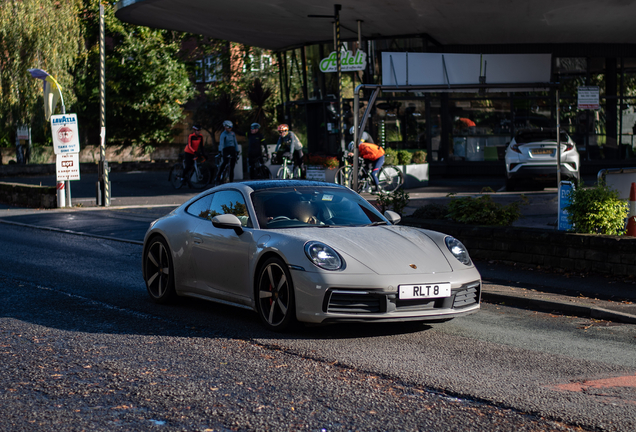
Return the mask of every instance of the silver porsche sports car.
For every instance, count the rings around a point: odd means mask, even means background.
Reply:
[[[207,190],[151,224],[144,241],[142,265],[148,292],[152,300],[159,303],[168,303],[177,296],[188,296],[220,302],[255,310],[267,328],[281,332],[295,321],[316,324],[350,321],[443,321],[478,311],[480,306],[481,278],[462,243],[453,237],[429,230],[398,226],[400,216],[390,210],[383,215],[361,196],[345,187],[329,183],[289,180],[267,180],[227,184]]]

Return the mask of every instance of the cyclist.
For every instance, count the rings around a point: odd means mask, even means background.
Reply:
[[[226,119],[223,123],[224,131],[221,133],[218,148],[223,157],[223,160],[217,176],[216,183],[220,183],[223,172],[229,162],[229,181],[233,183],[234,175],[234,167],[236,163],[239,148],[235,133],[232,131],[233,123]]]
[[[303,158],[302,144],[295,134],[289,130],[289,126],[286,124],[280,124],[278,127],[278,131],[280,135],[275,152],[291,153],[294,165],[294,172],[297,167],[299,167],[301,172],[301,178],[306,178],[306,173]]]
[[[194,167],[194,161],[197,156],[200,155],[205,157],[204,144],[204,139],[200,132],[200,126],[194,124],[192,127],[193,132],[189,135],[187,144],[184,151],[184,178],[187,182],[189,187],[192,187],[190,180],[191,174]]]
[[[374,184],[372,193],[375,194],[384,193],[379,184],[378,174],[383,165],[385,158],[385,152],[383,148],[372,142],[365,141],[365,135],[370,138],[369,134],[363,132],[358,149],[359,156],[363,158],[366,163],[371,166],[371,173]],[[349,145],[349,157],[354,156],[354,144],[352,140]]]
[[[365,131],[363,131],[360,138],[362,142],[363,141],[369,143],[374,143],[374,142],[370,134]],[[355,127],[356,126],[352,126],[350,129],[350,134],[353,135],[354,135]]]
[[[248,161],[250,178],[252,179],[256,178],[256,174],[255,169],[257,161],[263,156],[262,151],[263,145],[265,144],[265,140],[263,134],[259,132],[260,124],[256,123],[252,123],[250,127],[250,132],[246,133],[246,135],[248,142]]]

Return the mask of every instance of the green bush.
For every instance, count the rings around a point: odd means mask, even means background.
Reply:
[[[388,165],[396,165],[398,161],[398,154],[397,150],[390,148],[386,147],[388,148],[385,148],[385,159],[384,163]]]
[[[417,151],[413,153],[411,163],[416,164],[422,164],[427,162],[427,152],[422,150],[417,150]]]
[[[407,150],[399,150],[398,149],[397,154],[398,165],[406,165],[411,163],[412,156],[410,152]]]
[[[388,194],[378,196],[377,203],[380,208],[380,210],[383,214],[387,210],[393,210],[401,216],[403,216],[404,209],[406,208],[409,202],[409,194],[403,189],[400,188]]]
[[[573,189],[570,194],[571,204],[565,207],[568,213],[568,218],[573,227],[574,232],[581,233],[615,235],[623,235],[625,232],[625,218],[627,218],[629,210],[629,206],[627,202],[619,198],[619,193],[615,190],[611,189],[605,185],[601,184],[591,188],[585,188],[581,187]]]
[[[448,216],[448,209],[447,205],[439,203],[430,203],[416,209],[412,216],[416,218],[423,219],[430,219],[437,220],[446,219]]]
[[[514,202],[507,205],[500,204],[493,201],[490,195],[484,195],[478,198],[467,197],[457,198],[453,198],[448,205],[448,214],[451,220],[462,223],[481,225],[486,225],[509,226],[521,217],[520,206],[527,203],[527,198],[522,195],[523,202]]]

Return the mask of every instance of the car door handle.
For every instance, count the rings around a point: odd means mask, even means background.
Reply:
[[[201,238],[195,237],[193,239],[193,243],[198,244],[202,244],[203,242]]]

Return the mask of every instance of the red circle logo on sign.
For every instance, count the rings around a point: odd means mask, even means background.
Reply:
[[[62,142],[66,144],[70,143],[73,137],[73,130],[66,126],[62,126],[57,132],[58,139]]]

